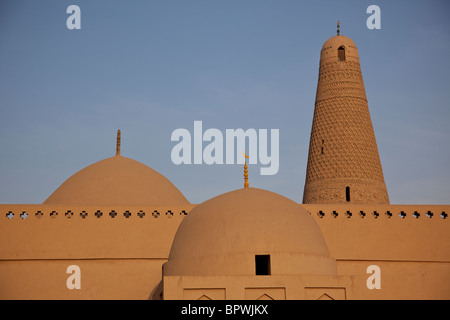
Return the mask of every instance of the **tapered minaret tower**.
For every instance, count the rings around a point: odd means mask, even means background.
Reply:
[[[318,82],[313,122],[311,133],[303,203],[350,203],[373,204],[389,204],[389,200],[370,116],[359,60],[358,51],[353,41],[349,38],[340,34],[339,23],[337,35],[327,40],[322,47]]]

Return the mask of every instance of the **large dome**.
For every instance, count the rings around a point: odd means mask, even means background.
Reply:
[[[145,205],[162,206],[171,205],[173,206],[189,204],[183,194],[165,177],[149,167],[137,161],[118,155],[116,155],[93,164],[77,172],[63,183],[44,203],[54,205],[92,205],[115,206],[136,206]]]
[[[203,203],[194,208],[186,218],[182,221],[174,239],[168,262],[164,266],[164,275],[194,275],[198,276],[239,275],[255,275],[255,255],[270,255],[271,274],[311,274],[332,275],[336,274],[336,267],[335,260],[330,257],[328,249],[320,229],[318,225],[306,210],[293,201],[275,193],[255,188],[244,188],[218,196]]]

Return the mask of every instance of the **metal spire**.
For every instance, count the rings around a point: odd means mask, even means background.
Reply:
[[[117,136],[116,151],[116,156],[120,155],[121,139],[121,133],[120,128],[117,132]]]
[[[248,177],[248,169],[247,164],[245,159],[244,174],[244,188],[249,188]],[[249,158],[250,157],[245,154],[245,149],[243,153],[245,157],[245,158]]]

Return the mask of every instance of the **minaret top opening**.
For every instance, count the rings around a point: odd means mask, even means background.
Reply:
[[[338,49],[338,60],[340,61],[344,61],[346,60],[345,55],[345,48],[344,46],[340,46]]]

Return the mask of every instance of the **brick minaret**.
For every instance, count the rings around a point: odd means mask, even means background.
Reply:
[[[389,204],[389,199],[384,179],[373,128],[371,121],[359,60],[358,51],[354,43],[350,38],[340,35],[338,26],[338,35],[331,38],[325,42],[321,51],[320,65],[316,99],[310,142],[306,178],[302,203],[352,203],[375,204]]]

